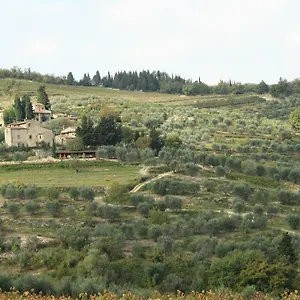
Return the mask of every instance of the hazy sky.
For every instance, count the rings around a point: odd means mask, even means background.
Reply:
[[[268,83],[276,82],[280,76],[290,80],[300,77],[300,0],[140,0],[0,0],[1,7],[0,28],[0,68],[9,68],[16,66],[27,68],[44,73],[53,73],[57,75],[66,75],[71,70],[76,79],[82,78],[83,73],[88,72],[92,75],[98,70],[102,76],[109,70],[113,72],[119,70],[159,70],[181,75],[187,78],[197,79],[200,75],[202,81],[211,84],[230,79],[243,82],[259,82],[262,78]]]

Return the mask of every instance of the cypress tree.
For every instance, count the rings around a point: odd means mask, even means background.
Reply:
[[[93,85],[96,86],[100,86],[101,82],[101,79],[99,71],[96,71],[96,73],[93,78]]]
[[[57,157],[56,150],[56,145],[54,139],[51,147],[52,157],[55,158]]]
[[[160,133],[154,128],[151,128],[150,133],[151,142],[150,146],[152,150],[153,150],[157,153],[164,147],[165,141],[160,137]]]
[[[74,85],[74,78],[72,72],[69,72],[67,76],[67,85]]]
[[[15,116],[16,121],[21,121],[22,119],[22,106],[20,98],[17,95],[14,100],[14,104]]]
[[[21,119],[24,120],[25,120],[26,116],[26,98],[28,97],[27,95],[23,95],[21,99]]]
[[[30,97],[31,96],[27,96],[26,98],[25,107],[25,118],[29,120],[33,119],[34,117],[33,109],[32,104]]]
[[[39,103],[43,104],[46,110],[50,110],[51,108],[51,106],[48,95],[46,92],[45,87],[45,85],[41,85],[38,89],[37,94],[38,92],[37,97],[38,104]]]

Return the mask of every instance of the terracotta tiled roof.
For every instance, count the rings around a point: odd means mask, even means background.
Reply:
[[[39,103],[34,103],[33,106],[33,111],[34,113],[43,114],[51,114],[51,111],[50,110],[46,110],[43,104]]]
[[[75,133],[76,132],[76,128],[74,127],[67,127],[67,128],[61,131],[61,134]]]
[[[24,128],[19,126],[23,125],[26,125],[26,121],[22,121],[20,122],[15,122],[7,125],[7,127],[12,128]]]

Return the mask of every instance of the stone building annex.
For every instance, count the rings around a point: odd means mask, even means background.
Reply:
[[[53,143],[54,135],[52,131],[48,129],[42,127],[40,122],[35,120],[27,120],[25,121],[17,122],[9,124],[5,127],[5,144],[8,146],[18,146],[25,145],[30,147],[34,147],[38,146],[43,142],[47,144],[52,145]]]

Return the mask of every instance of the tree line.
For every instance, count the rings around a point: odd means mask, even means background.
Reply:
[[[171,75],[165,72],[144,70],[140,72],[134,71],[119,71],[112,75],[109,71],[106,75],[101,76],[99,70],[91,77],[89,73],[85,73],[81,79],[77,80],[74,77],[72,72],[68,72],[67,76],[44,75],[33,71],[29,68],[23,70],[17,67],[11,69],[0,69],[0,79],[10,78],[37,81],[37,82],[57,84],[68,85],[91,86],[97,87],[102,86],[108,88],[113,88],[123,90],[151,92],[158,92],[172,94],[183,94],[188,96],[197,95],[204,95],[215,94],[219,95],[238,94],[247,94],[252,93],[259,94],[270,93],[273,97],[283,98],[300,92],[300,80],[296,79],[290,82],[285,79],[280,78],[277,84],[269,85],[262,80],[259,84],[245,83],[230,81],[221,81],[216,85],[210,86],[201,81],[200,77],[196,82],[189,79],[185,79],[178,75]]]

